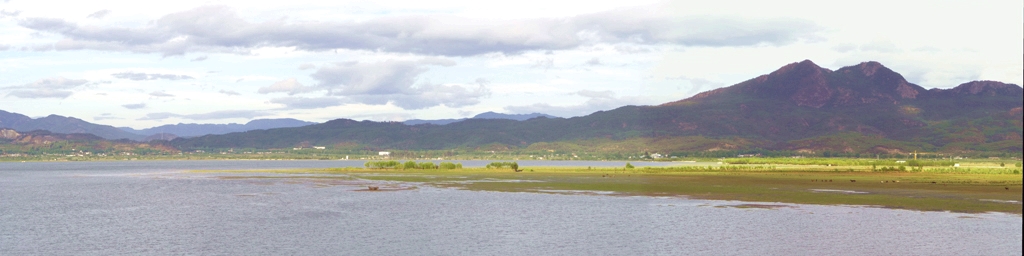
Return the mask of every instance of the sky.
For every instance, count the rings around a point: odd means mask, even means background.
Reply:
[[[815,1],[461,1],[189,1],[90,1],[0,0],[0,110],[38,117],[55,114],[97,123],[138,129],[177,123],[243,123],[260,118],[290,118],[318,122],[341,118],[380,121],[462,118],[489,111],[512,114],[543,113],[565,118],[631,105],[655,105],[683,99],[703,91],[732,85],[806,59],[833,70],[867,61],[878,61],[924,88],[949,88],[974,80],[992,80],[1021,85],[1024,74],[1024,7],[1023,1],[856,1],[830,5]]]

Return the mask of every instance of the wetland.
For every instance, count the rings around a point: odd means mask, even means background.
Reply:
[[[119,162],[68,162],[0,163],[0,255],[215,254],[433,254],[456,255],[502,254],[513,255],[564,254],[945,254],[1019,255],[1021,250],[1020,175],[1005,174],[887,173],[766,168],[735,168],[730,171],[696,171],[722,167],[714,164],[660,165],[634,161],[635,169],[622,168],[624,162],[590,163],[537,163],[520,161],[523,171],[484,168],[486,163],[462,162],[467,168],[446,170],[372,170],[363,168],[364,162],[326,161],[127,161]]]

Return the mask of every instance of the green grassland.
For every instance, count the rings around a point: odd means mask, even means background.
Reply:
[[[233,178],[299,178],[307,180],[332,179],[350,179],[407,183],[417,186],[436,186],[470,190],[520,192],[587,194],[605,194],[627,196],[680,196],[697,199],[729,200],[834,205],[857,205],[926,211],[983,212],[1000,212],[1022,214],[1022,178],[1019,167],[1001,167],[993,163],[976,162],[968,171],[951,172],[945,167],[923,167],[916,171],[871,171],[870,167],[843,168],[791,165],[726,165],[722,167],[706,167],[688,166],[657,168],[523,167],[520,173],[510,169],[476,168],[437,170],[409,169],[365,169],[361,168],[241,171],[201,171],[210,173],[229,172],[263,172],[289,175],[282,176],[223,176]],[[969,168],[955,168],[962,171]]]

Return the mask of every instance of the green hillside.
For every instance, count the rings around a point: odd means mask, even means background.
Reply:
[[[752,149],[803,151],[827,151],[853,153],[928,151],[982,151],[1021,152],[1022,142],[1022,90],[1020,86],[989,81],[968,82],[951,89],[926,89],[908,82],[899,74],[875,62],[867,62],[834,71],[822,68],[809,61],[786,65],[774,72],[731,86],[699,94],[691,98],[655,106],[628,106],[574,118],[537,118],[524,121],[472,119],[445,125],[407,125],[396,122],[375,122],[340,119],[303,127],[265,130],[173,140],[170,144],[181,149],[242,147],[247,148],[286,148],[304,145],[360,145],[369,149],[428,150],[460,148],[475,149],[486,147],[527,148],[542,145],[572,145],[599,148],[638,148],[621,146],[627,141],[648,141],[649,150],[672,151],[694,151]],[[653,143],[653,141],[676,141],[676,143]]]

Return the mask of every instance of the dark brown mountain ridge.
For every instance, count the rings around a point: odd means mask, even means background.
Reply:
[[[378,148],[411,149],[475,148],[485,145],[505,145],[512,148],[529,146],[539,142],[567,142],[600,139],[620,140],[638,138],[658,139],[688,137],[713,139],[722,143],[708,143],[705,150],[720,148],[757,148],[779,150],[826,150],[844,152],[927,150],[985,150],[1019,152],[1021,147],[1021,108],[1024,91],[1020,86],[991,81],[968,82],[950,89],[927,89],[909,82],[901,75],[877,62],[865,62],[831,71],[806,60],[786,65],[773,72],[727,87],[701,93],[687,99],[654,106],[628,106],[574,118],[539,118],[523,121],[501,120],[469,120],[443,125],[406,125],[395,123],[360,122],[341,119],[309,126],[175,140],[171,143],[182,148],[203,147],[290,147],[304,143],[331,145],[341,143],[366,145]],[[695,149],[686,145],[678,145],[663,151]]]
[[[998,94],[1003,95],[1021,95],[1022,91],[1020,86],[993,81],[974,81],[962,84],[950,89],[927,89],[907,81],[904,77],[879,63],[874,61],[864,62],[854,66],[843,67],[835,71],[820,67],[808,59],[801,62],[789,64],[771,73],[732,86],[701,93],[690,98],[679,101],[662,104],[662,106],[682,105],[689,102],[714,100],[712,95],[725,94],[749,94],[789,101],[799,106],[806,106],[816,108],[850,106],[864,104],[887,103],[899,106],[901,100],[910,99],[943,97],[958,94],[994,96]]]

